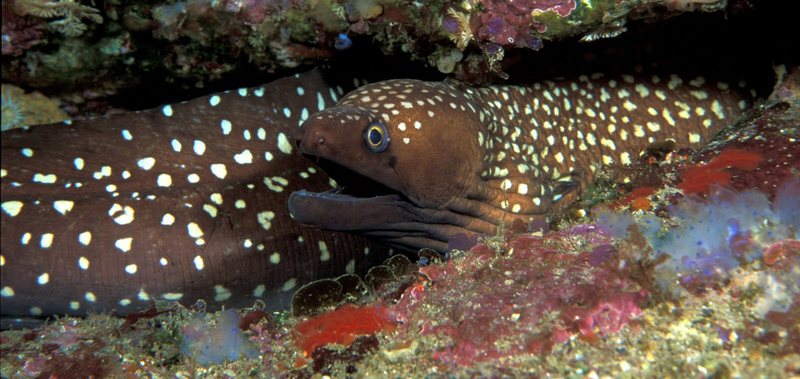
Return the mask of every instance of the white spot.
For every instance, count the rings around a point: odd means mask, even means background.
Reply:
[[[53,202],[53,207],[57,212],[63,214],[61,215],[66,215],[67,213],[68,212],[72,210],[72,208],[75,204],[74,202],[67,200],[57,200]]]
[[[417,121],[414,121],[414,128],[417,129],[421,129],[422,126],[421,122]]]
[[[172,139],[171,142],[172,149],[176,152],[181,152],[182,148],[182,144],[176,139]]]
[[[148,301],[150,300],[150,296],[144,289],[140,289],[139,293],[137,294],[137,298],[142,301]]]
[[[82,158],[78,157],[79,158],[75,158],[73,162],[75,167],[77,170],[81,170],[84,168],[85,164],[84,160]]]
[[[136,273],[138,269],[138,266],[135,264],[130,264],[125,267],[125,272],[132,275]]]
[[[21,244],[23,245],[27,245],[32,237],[31,233],[27,232],[23,234],[20,240]]]
[[[221,119],[220,126],[224,135],[229,135],[232,129],[232,124],[229,120],[225,119]]]
[[[137,165],[142,169],[147,171],[151,169],[154,165],[156,161],[153,157],[147,157],[141,159],[137,161]]]
[[[125,253],[131,250],[132,243],[133,239],[132,237],[125,237],[127,238],[122,238],[115,241],[115,247],[124,253]]]
[[[291,117],[291,111],[288,107],[284,107],[283,109],[283,113],[287,119]]]
[[[406,124],[403,122],[402,122],[398,124],[398,129],[402,131],[405,131],[406,129]]]
[[[169,105],[165,105],[162,109],[162,113],[167,117],[171,117],[173,114],[173,110],[171,106]]]
[[[260,97],[264,96],[265,90],[263,87],[261,87],[254,90],[254,92],[255,96]]]
[[[320,261],[325,262],[329,260],[330,260],[330,252],[328,247],[325,241],[318,241],[318,247],[320,251]]]
[[[133,138],[133,137],[129,130],[125,129],[123,129],[121,133],[123,138],[128,141],[132,140]]]
[[[30,308],[29,311],[32,316],[41,316],[42,312],[43,312],[41,308],[37,306],[34,306]]]
[[[247,149],[238,154],[234,155],[234,160],[239,164],[251,164],[252,162],[253,156],[250,150]]]
[[[191,238],[199,238],[203,236],[204,234],[202,230],[199,226],[199,225],[193,222],[187,224],[187,232]]]
[[[87,246],[91,243],[92,238],[92,234],[90,231],[86,231],[79,234],[78,239],[79,242],[84,245]]]
[[[239,89],[238,90],[238,94],[242,97],[243,97],[247,96],[248,92],[248,89],[246,88],[241,88]]]
[[[620,154],[620,157],[621,163],[627,165],[627,164],[631,164],[631,160],[630,155],[628,152],[624,152]]]
[[[161,173],[158,177],[157,180],[157,185],[160,187],[170,187],[172,183],[172,180],[170,175]]]
[[[33,178],[33,182],[38,182],[44,184],[52,184],[56,182],[57,178],[58,177],[54,174],[46,174],[36,173]]]
[[[168,301],[177,301],[182,299],[183,295],[182,293],[164,293],[163,295],[162,293],[162,298]]]
[[[14,289],[8,286],[4,286],[0,292],[0,296],[5,297],[13,297],[15,294]]]
[[[53,242],[54,235],[51,233],[46,233],[41,236],[40,240],[40,244],[41,248],[45,249],[51,247]]]
[[[33,150],[29,148],[24,148],[22,149],[21,150],[21,154],[24,156],[29,158],[33,156],[34,154]]]
[[[93,173],[93,177],[97,180],[100,180],[101,178],[111,176],[112,172],[112,170],[110,166],[102,166],[99,171]]]
[[[193,262],[197,270],[200,271],[204,269],[204,261],[202,257],[198,255],[194,257]]]
[[[246,203],[244,200],[238,199],[235,202],[235,208],[240,209],[245,209],[246,207]]]
[[[215,294],[214,300],[218,302],[224,301],[229,299],[230,298],[232,294],[230,290],[221,285],[216,285],[214,286]]]
[[[163,257],[162,256],[159,260],[159,264],[163,266],[165,266],[169,263],[167,259]]]
[[[172,215],[168,213],[167,213],[162,216],[161,224],[167,226],[173,225],[173,224],[175,221],[175,217]]]
[[[224,164],[216,163],[217,164],[212,164],[210,167],[212,174],[221,179],[225,178],[227,174],[227,170],[225,165]]]
[[[134,221],[135,215],[134,217],[135,212],[133,208],[127,205],[123,207],[121,205],[114,203],[108,212],[109,216],[113,217],[115,222],[120,225],[125,225],[130,223]],[[118,215],[120,211],[122,211],[122,214]]]
[[[204,153],[206,149],[206,145],[203,141],[199,140],[195,140],[193,144],[193,149],[196,155],[202,156]]]
[[[306,108],[302,108],[301,113],[301,115],[298,123],[299,125],[306,121],[308,119],[309,115],[309,113],[307,109]]]
[[[274,157],[272,153],[268,151],[264,153],[264,156],[266,161],[271,161]]]
[[[253,296],[258,297],[262,297],[264,293],[266,290],[266,288],[264,284],[261,284],[257,285],[253,292]]]
[[[121,306],[126,307],[131,304],[131,300],[127,298],[123,298],[125,299],[122,299],[117,303]]]
[[[317,107],[319,111],[322,111],[325,107],[326,105],[321,93],[318,92],[317,95]]]
[[[127,179],[131,177],[131,173],[128,171],[126,170],[122,172],[121,175],[123,179]]]
[[[277,145],[280,151],[286,154],[291,154],[292,152],[292,147],[287,138],[285,134],[281,132],[278,136],[277,139]]]
[[[40,285],[46,285],[49,281],[49,273],[43,273],[37,277],[37,283]]]
[[[265,211],[257,214],[257,220],[264,230],[269,230],[271,227],[271,220],[273,220],[275,216],[275,213],[270,211]]]
[[[187,176],[187,181],[189,181],[191,183],[197,183],[201,180],[200,179],[199,175],[193,173]]]
[[[522,183],[518,185],[518,189],[517,192],[522,195],[524,195],[528,193],[528,185],[524,183]]]
[[[221,194],[217,193],[213,193],[210,197],[210,200],[216,204],[221,205],[223,204],[223,198]]]
[[[406,137],[404,137],[403,140],[404,144],[409,144],[410,142],[410,138]]]
[[[712,104],[711,109],[712,111],[717,117],[720,120],[725,118],[725,115],[722,107],[719,101],[720,100],[715,99]]]
[[[21,201],[8,201],[1,204],[3,211],[9,215],[9,216],[14,217],[18,215],[21,211],[24,205]]]
[[[73,310],[78,310],[80,307],[80,303],[77,301],[71,301],[69,305],[70,309]]]
[[[282,285],[282,286],[281,290],[284,292],[288,292],[293,290],[295,287],[297,283],[297,279],[296,278],[292,278],[288,280]]]
[[[635,87],[636,92],[638,92],[640,96],[640,97],[644,98],[648,96],[649,94],[649,89],[645,86],[641,84],[637,84]]]
[[[278,252],[274,252],[269,256],[270,263],[275,264],[276,264],[280,263],[281,257],[280,253]]]
[[[221,101],[221,100],[220,96],[216,95],[214,95],[209,98],[209,103],[213,108],[213,106],[217,106]]]
[[[94,293],[90,292],[86,292],[85,297],[86,300],[93,303],[96,302],[96,296]]]
[[[86,257],[82,256],[78,259],[78,265],[80,269],[84,270],[88,270],[88,269],[90,266],[90,262]]]

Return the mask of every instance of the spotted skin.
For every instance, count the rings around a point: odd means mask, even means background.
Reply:
[[[346,192],[329,193],[297,192],[290,197],[290,209],[296,220],[322,228],[359,231],[406,249],[429,247],[443,250],[454,233],[494,233],[500,220],[529,219],[545,215],[592,180],[599,163],[629,163],[650,143],[673,138],[681,147],[702,143],[737,117],[747,107],[754,94],[741,83],[712,82],[700,77],[598,74],[578,76],[572,80],[546,81],[528,86],[494,86],[474,88],[453,82],[427,82],[412,80],[394,80],[367,85],[348,94],[335,106],[311,116],[303,125],[305,132],[301,145],[303,151],[336,168],[332,173],[341,183],[346,180],[334,174],[351,171],[387,186],[391,191],[382,190],[367,196],[351,196]],[[364,130],[377,123],[384,126],[389,145],[381,152],[370,151]],[[376,216],[353,218],[353,212],[367,212]],[[358,187],[358,179],[350,179],[352,187]]]
[[[153,300],[179,300],[186,305],[203,298],[210,306],[251,306],[256,299],[263,299],[271,309],[285,306],[293,290],[311,280],[363,269],[385,258],[387,251],[357,236],[309,229],[291,220],[285,205],[290,192],[310,186],[320,191],[331,188],[333,182],[311,162],[300,156],[295,145],[300,123],[311,114],[335,103],[347,88],[329,84],[318,70],[254,88],[242,88],[152,110],[2,133],[2,251],[0,255],[0,299],[3,317],[40,316],[55,314],[81,315],[91,311],[113,311],[122,314],[149,306]]]

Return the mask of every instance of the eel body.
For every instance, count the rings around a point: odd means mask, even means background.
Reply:
[[[293,194],[289,204],[293,217],[303,223],[332,230],[355,231],[380,238],[390,244],[407,249],[426,247],[444,250],[451,236],[461,233],[494,234],[500,220],[529,219],[547,214],[566,196],[571,196],[592,179],[598,163],[630,163],[649,143],[674,139],[680,147],[702,143],[741,114],[756,94],[742,81],[727,83],[703,78],[641,74],[596,74],[520,86],[493,86],[474,88],[451,82],[426,82],[414,80],[395,80],[369,84],[346,95],[337,105],[311,116],[303,125],[304,135],[300,148],[313,157],[346,189],[321,193],[302,191]]]
[[[2,250],[0,254],[0,305],[3,317],[44,316],[55,314],[83,315],[89,312],[114,311],[120,315],[147,307],[155,300],[180,301],[186,305],[203,298],[210,306],[248,306],[260,298],[271,308],[285,307],[294,289],[310,281],[363,269],[386,258],[387,251],[358,236],[307,228],[291,220],[286,205],[290,192],[310,187],[320,191],[331,188],[331,179],[298,153],[295,143],[300,123],[309,115],[335,103],[348,87],[332,85],[318,70],[252,88],[242,88],[152,110],[2,132]]]

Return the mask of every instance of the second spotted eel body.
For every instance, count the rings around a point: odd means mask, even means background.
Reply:
[[[730,124],[747,107],[754,94],[742,82],[728,83],[693,77],[646,75],[583,74],[572,80],[546,81],[528,86],[493,86],[474,88],[451,82],[428,82],[413,80],[395,80],[371,84],[353,91],[332,107],[310,117],[303,125],[305,134],[300,147],[342,184],[345,190],[320,193],[301,191],[292,195],[289,205],[294,219],[326,229],[355,231],[380,238],[390,244],[407,249],[426,247],[444,250],[451,236],[461,233],[493,234],[501,220],[530,219],[552,210],[553,204],[590,181],[599,163],[630,163],[649,143],[674,139],[680,147],[702,143],[723,127]]]
[[[387,251],[355,235],[309,229],[291,220],[285,207],[290,193],[301,188],[331,189],[330,178],[298,153],[295,145],[300,123],[311,114],[335,103],[353,83],[350,79],[339,85],[317,70],[252,88],[244,88],[150,110],[3,132],[2,139],[2,250],[0,254],[0,308],[4,318],[109,312],[124,314],[150,306],[155,301],[180,301],[187,305],[203,298],[210,307],[250,306],[259,298],[270,308],[285,308],[295,289],[311,280],[362,270],[385,259]]]

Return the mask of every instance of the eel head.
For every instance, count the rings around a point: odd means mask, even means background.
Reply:
[[[302,126],[304,134],[299,144],[300,150],[309,158],[317,162],[337,183],[337,188],[324,193],[294,192],[289,199],[289,208],[293,218],[304,224],[330,230],[349,231],[367,235],[404,250],[412,250],[425,247],[445,251],[449,239],[456,234],[493,234],[508,213],[501,205],[504,195],[493,182],[485,177],[487,162],[483,136],[482,112],[469,91],[462,91],[454,84],[409,80],[394,80],[367,85],[351,92],[336,105],[311,116]]]

